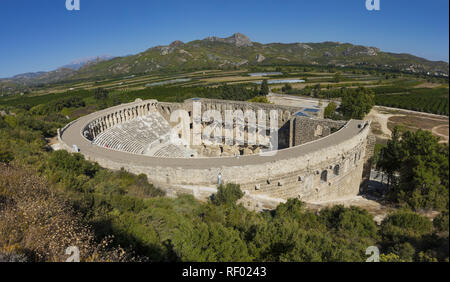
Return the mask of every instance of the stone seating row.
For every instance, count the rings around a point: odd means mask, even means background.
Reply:
[[[170,132],[170,126],[166,120],[157,112],[153,112],[147,115],[139,117],[121,124],[118,124],[102,132],[93,140],[93,144],[104,147],[117,150],[138,154],[143,154],[145,148]]]
[[[152,155],[156,157],[175,158],[179,158],[190,157],[186,155],[189,154],[183,147],[177,145],[171,144],[167,144],[156,151],[156,152]]]

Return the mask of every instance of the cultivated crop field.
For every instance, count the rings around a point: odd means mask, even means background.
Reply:
[[[274,66],[239,68],[234,70],[216,69],[186,72],[164,72],[116,77],[100,78],[93,80],[85,80],[32,87],[30,91],[16,95],[0,97],[0,104],[9,105],[30,104],[31,106],[68,96],[85,98],[90,96],[95,89],[103,88],[112,93],[120,93],[120,101],[124,100],[123,97],[142,95],[150,91],[153,95],[145,95],[165,100],[182,99],[193,95],[186,95],[186,92],[192,92],[192,88],[199,87],[215,87],[225,84],[231,85],[241,84],[250,89],[255,87],[255,82],[260,82],[264,79],[273,80],[300,79],[306,82],[290,84],[291,90],[287,91],[283,89],[286,84],[270,84],[271,91],[275,93],[305,96],[322,99],[339,99],[343,88],[349,88],[366,87],[372,89],[375,94],[375,104],[377,105],[431,113],[449,116],[449,96],[448,79],[444,78],[439,79],[416,75],[350,68],[337,68],[313,66]],[[164,95],[156,95],[149,89],[165,87],[172,90],[159,90],[165,93]],[[250,76],[255,73],[267,73],[267,76]],[[180,91],[180,88],[188,88]],[[175,92],[173,88],[178,88]]]
[[[403,88],[399,89],[387,89],[383,87],[379,87],[382,89],[374,88],[376,95],[376,104],[385,106],[405,109],[430,113],[445,115],[449,116],[449,89],[444,87],[432,88],[413,88],[407,89]]]

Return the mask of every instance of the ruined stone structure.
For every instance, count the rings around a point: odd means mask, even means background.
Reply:
[[[320,118],[320,111],[315,116],[306,117],[302,112],[302,108],[243,102],[202,99],[191,99],[181,103],[164,103],[155,100],[137,101],[106,109],[80,118],[58,131],[58,138],[65,149],[71,151],[77,150],[87,158],[111,169],[125,169],[136,174],[145,173],[150,181],[161,188],[191,193],[201,198],[215,191],[219,178],[222,183],[236,183],[241,185],[241,189],[248,195],[286,199],[295,197],[307,201],[327,200],[345,196],[358,194],[362,180],[364,163],[371,158],[369,153],[373,146],[368,137],[370,126],[368,122],[359,120],[341,121],[324,120]],[[170,119],[172,113],[179,109],[187,110],[192,125],[192,114],[195,102],[201,102],[201,112],[213,109],[224,115],[225,110],[240,111],[253,110],[276,111],[278,120],[278,147],[271,151],[262,152],[261,148],[248,145],[226,144],[226,140],[221,144],[209,147],[203,144],[198,148],[181,143],[170,142],[177,133],[171,130],[175,124]],[[246,128],[246,138],[253,132],[251,128]],[[268,125],[273,117],[267,113],[266,117]]]

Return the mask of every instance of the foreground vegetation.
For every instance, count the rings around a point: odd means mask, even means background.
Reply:
[[[448,213],[439,215],[433,222],[413,212],[404,210],[391,214],[378,227],[367,212],[359,208],[338,206],[324,209],[316,213],[307,210],[299,200],[293,199],[269,212],[258,213],[247,210],[236,202],[242,195],[237,185],[219,186],[219,191],[211,202],[202,203],[187,195],[172,199],[150,194],[132,195],[129,191],[144,186],[155,192],[142,176],[138,177],[122,172],[113,173],[100,169],[93,175],[89,169],[79,174],[72,172],[80,167],[93,166],[76,156],[63,152],[54,152],[50,158],[57,158],[73,166],[51,168],[49,174],[71,174],[81,179],[82,186],[77,189],[60,179],[50,181],[32,170],[25,170],[12,165],[1,165],[1,202],[0,231],[1,255],[25,261],[61,261],[65,259],[64,251],[67,246],[79,246],[82,261],[98,260],[103,261],[272,261],[364,261],[366,247],[378,244],[382,251],[381,261],[448,261]],[[109,181],[112,176],[116,181]]]
[[[433,136],[429,131],[420,130],[414,132],[407,131],[401,134],[398,128],[395,128],[392,135],[392,139],[388,141],[386,147],[382,149],[377,164],[378,168],[385,172],[388,177],[389,186],[388,197],[395,202],[405,204],[415,209],[430,209],[449,210],[449,146],[438,143],[438,138]]]

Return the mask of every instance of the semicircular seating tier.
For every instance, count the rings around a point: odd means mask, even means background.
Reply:
[[[159,112],[155,111],[144,116],[140,116],[128,121],[121,123],[109,128],[97,135],[93,141],[94,145],[116,150],[137,154],[143,154],[151,156],[168,157],[185,157],[190,154],[187,149],[180,145],[169,143],[171,128],[169,124]]]

